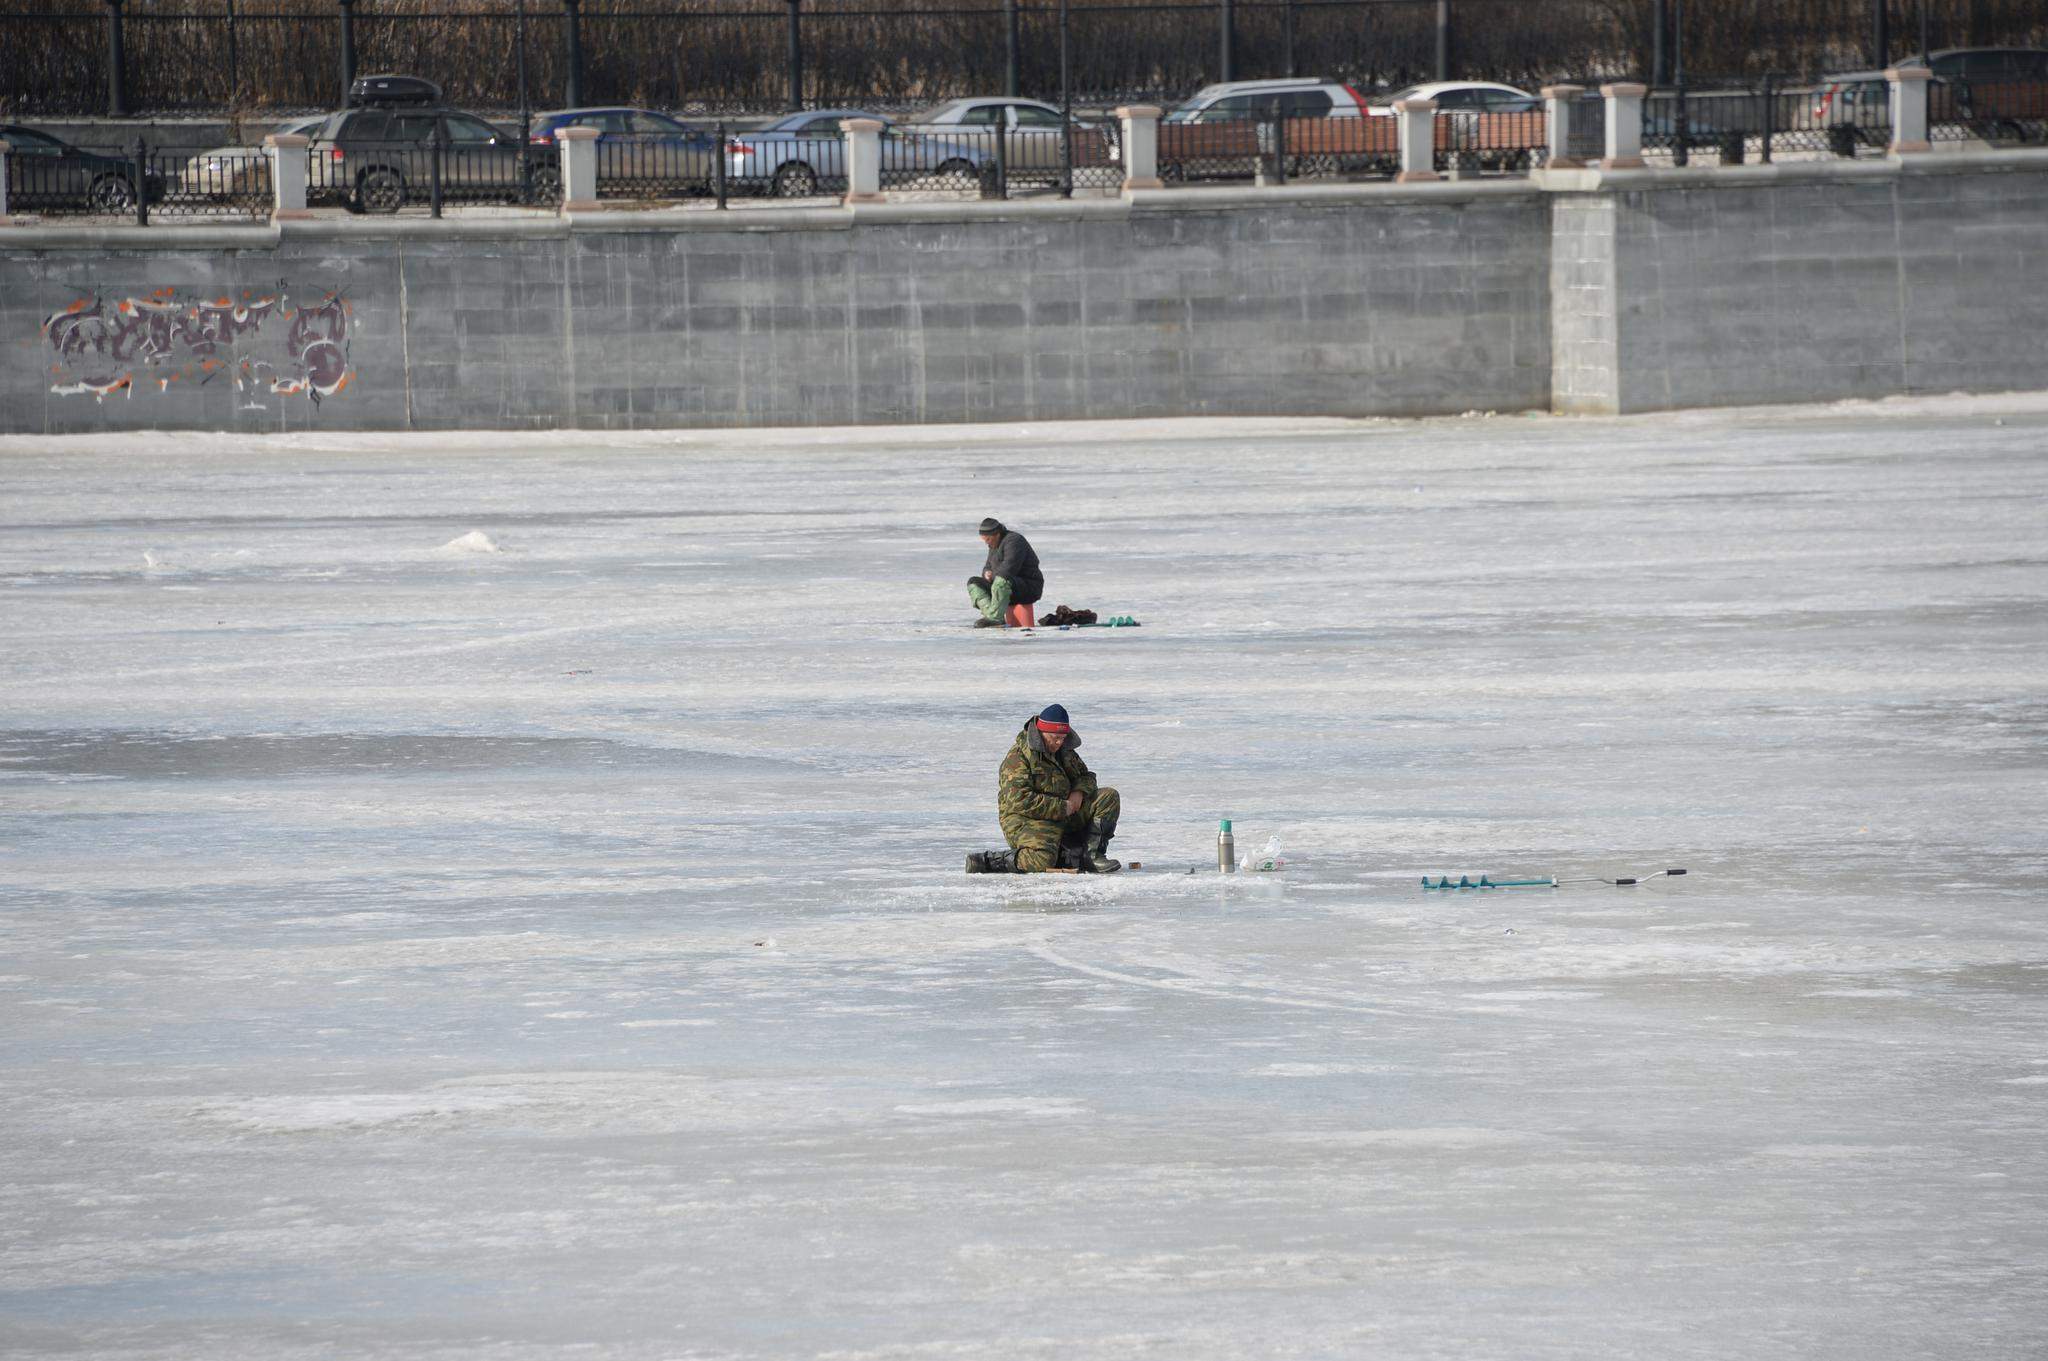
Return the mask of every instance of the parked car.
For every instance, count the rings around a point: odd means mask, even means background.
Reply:
[[[1064,120],[1059,107],[1036,100],[1005,97],[960,98],[907,118],[899,127],[903,133],[920,136],[953,134],[956,140],[985,148],[992,156],[994,136],[1001,131],[1007,172],[1014,175],[1063,169],[1060,133]],[[1076,121],[1071,139],[1076,166],[1110,164],[1118,158],[1116,134],[1104,125]]]
[[[1815,86],[1811,111],[1812,127],[1825,132],[1830,150],[1838,156],[1853,156],[1859,146],[1883,147],[1890,141],[1891,121],[1888,79],[1880,69],[1825,75]],[[1930,88],[1930,105],[1936,99],[1934,91]]]
[[[1961,124],[1981,136],[2048,136],[2048,48],[1965,48],[1944,50],[1902,60],[1898,65],[1927,67],[1931,74],[1928,93],[1930,125]],[[1883,71],[1874,69],[1824,75],[1815,86],[1811,113],[1815,127],[1827,129],[1831,148],[1839,155],[1852,155],[1858,146],[1883,146],[1890,138],[1889,84]]]
[[[1313,78],[1222,82],[1203,87],[1163,118],[1166,124],[1265,121],[1275,118],[1358,117],[1366,113],[1369,102],[1352,87]]]
[[[2048,48],[1947,48],[1906,64],[1927,64],[1934,76],[1930,86],[1930,122],[1961,122],[1980,135],[2039,139],[2048,136]]]
[[[1936,78],[1952,82],[2048,82],[2048,48],[1987,47],[1946,49],[1903,61],[1900,65],[1926,65]]]
[[[560,195],[559,165],[549,156],[530,157],[518,137],[474,114],[441,106],[439,88],[415,77],[375,76],[361,79],[351,89],[352,106],[327,116],[310,136],[308,202],[340,203],[363,213],[394,213],[406,203],[425,201],[431,192],[436,139],[441,143],[442,196],[453,200],[542,201]]]
[[[1476,113],[1524,113],[1542,111],[1543,101],[1538,97],[1512,86],[1491,82],[1440,81],[1415,84],[1397,91],[1369,107],[1368,112],[1373,116],[1393,116],[1395,103],[1410,100],[1434,100],[1439,112],[1458,110]]]
[[[693,129],[664,113],[631,107],[589,107],[536,113],[528,135],[530,148],[558,168],[558,130],[572,125],[599,131],[597,165],[600,189],[641,189],[653,194],[681,192],[708,192],[716,175],[719,152],[718,139],[709,132]]]
[[[782,197],[808,197],[846,185],[847,173],[842,122],[849,119],[872,119],[882,124],[884,182],[926,179],[977,184],[994,161],[993,148],[968,141],[906,132],[891,119],[853,108],[790,113],[756,130],[731,136],[726,147],[729,180]]]
[[[200,151],[185,160],[178,173],[177,192],[188,197],[225,199],[262,191],[268,187],[267,170],[262,160],[265,150],[259,138],[256,144],[226,144]],[[318,114],[290,120],[272,129],[272,134],[310,136],[326,121],[329,115]]]
[[[16,124],[0,125],[0,138],[10,145],[7,163],[9,207],[23,211],[89,211],[112,214],[130,213],[136,205],[136,176],[132,158],[82,149],[47,133]],[[160,201],[165,194],[163,176],[150,170],[143,179],[150,202]]]
[[[1204,86],[1163,118],[1159,134],[1158,155],[1161,178],[1169,181],[1248,178],[1276,154],[1276,135],[1287,142],[1286,171],[1290,174],[1323,174],[1362,169],[1397,153],[1390,128],[1383,139],[1364,118],[1369,102],[1352,87],[1311,77],[1227,82]]]

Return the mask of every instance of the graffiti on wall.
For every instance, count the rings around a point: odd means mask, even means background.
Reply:
[[[281,283],[274,293],[245,290],[239,300],[222,295],[192,300],[167,287],[142,296],[81,297],[46,318],[41,332],[53,352],[51,392],[61,395],[90,395],[101,402],[114,393],[130,398],[138,387],[167,393],[174,384],[204,385],[230,377],[245,409],[266,409],[266,396],[303,396],[315,405],[346,390],[355,375],[349,361],[350,302],[337,291],[324,293],[318,302],[292,304]]]

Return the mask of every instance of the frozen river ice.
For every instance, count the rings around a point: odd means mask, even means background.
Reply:
[[[0,1354],[124,1358],[1127,1358],[2040,1358],[2048,1325],[2048,398],[2013,397],[1609,420],[1533,417],[631,436],[5,438],[0,459]],[[1120,877],[966,878],[963,853],[995,844],[995,766],[1024,717],[1057,699],[1125,804]],[[970,630],[963,588],[990,513],[1032,537],[1057,602],[1139,617],[1142,628],[1010,635]],[[1425,894],[1422,874],[1625,874],[1688,867],[1646,886]],[[1277,833],[1293,863],[1277,876],[1197,874],[1226,815],[1249,850]]]

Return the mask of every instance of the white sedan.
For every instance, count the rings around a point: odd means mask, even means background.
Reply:
[[[1369,106],[1368,113],[1373,116],[1391,116],[1394,112],[1393,104],[1408,100],[1434,100],[1439,111],[1463,111],[1481,113],[1518,113],[1541,109],[1542,101],[1536,96],[1512,86],[1497,83],[1464,81],[1441,81],[1416,84],[1393,93],[1382,102]]]

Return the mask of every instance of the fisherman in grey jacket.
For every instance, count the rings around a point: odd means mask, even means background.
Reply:
[[[1004,627],[1013,605],[1035,605],[1043,595],[1044,581],[1037,556],[1025,537],[991,517],[981,521],[978,533],[989,549],[982,573],[968,579],[969,600],[981,616],[975,627]]]

